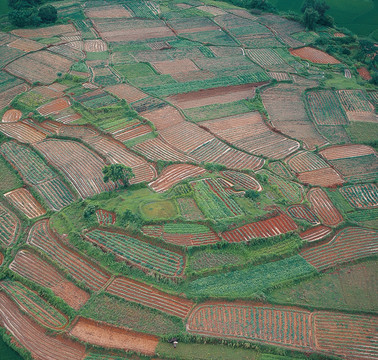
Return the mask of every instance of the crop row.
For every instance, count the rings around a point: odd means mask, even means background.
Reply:
[[[5,207],[0,202],[0,242],[7,246],[12,245],[15,241],[18,235],[20,227],[20,222],[16,215]]]
[[[358,228],[349,227],[340,231],[332,240],[325,244],[320,244],[314,247],[302,251],[301,256],[312,265],[319,270],[324,270],[345,262],[349,262],[355,260],[365,257],[375,255],[378,251],[378,232],[374,230],[369,230]]]
[[[43,325],[53,329],[59,329],[64,327],[67,323],[67,318],[60,312],[48,303],[36,293],[19,282],[14,282],[7,280],[5,280],[0,283],[0,287],[9,295],[10,295],[23,311],[27,312],[32,318]]]
[[[291,216],[297,219],[304,220],[314,225],[319,223],[319,221],[316,216],[307,206],[303,205],[293,205],[289,207],[288,206],[287,210],[290,216]]]
[[[364,184],[360,185],[353,185],[347,186],[340,188],[340,192],[348,201],[354,207],[362,209],[374,207],[378,206],[378,189],[376,184]]]
[[[100,246],[108,251],[113,252],[116,256],[121,258],[140,268],[145,271],[153,271],[169,277],[177,276],[181,276],[183,272],[185,264],[184,257],[180,254],[161,248],[122,233],[116,233],[97,229],[93,229],[85,234],[86,239]]]
[[[261,185],[259,183],[256,179],[249,175],[234,171],[229,170],[221,172],[221,176],[222,175],[229,180],[242,188],[246,190],[250,190],[261,191],[262,189]]]
[[[206,179],[204,180],[196,181],[191,183],[192,188],[195,190],[195,198],[200,208],[204,213],[206,217],[211,218],[218,219],[243,215],[243,211],[237,203],[224,189],[215,179]]]
[[[115,213],[107,211],[102,209],[98,209],[96,212],[97,219],[100,225],[112,225],[114,224],[116,220],[116,216]]]

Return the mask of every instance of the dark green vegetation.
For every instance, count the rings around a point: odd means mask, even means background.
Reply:
[[[6,344],[2,338],[1,336],[0,339],[0,358],[3,360],[22,360],[23,358],[14,350]]]
[[[15,189],[16,189],[22,186],[22,181],[19,175],[18,174],[3,157],[4,156],[0,156],[0,193],[3,194]]]

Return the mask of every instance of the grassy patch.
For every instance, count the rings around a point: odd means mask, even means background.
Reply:
[[[114,67],[117,71],[128,79],[133,79],[135,78],[149,76],[157,74],[149,64],[141,63],[137,63],[135,64],[125,64],[123,65],[119,64],[114,66]]]
[[[257,266],[252,265],[242,270],[237,270],[226,273],[206,277],[193,281],[187,285],[186,292],[188,296],[194,298],[203,297],[226,298],[230,299],[255,297],[261,294],[269,288],[273,288],[298,279],[307,275],[313,274],[316,270],[300,256],[296,255],[286,259]]]
[[[1,156],[0,157],[0,193],[3,194],[20,187],[23,185],[22,179],[19,176],[16,171],[12,169],[9,163]]]
[[[241,100],[233,102],[222,104],[215,104],[194,108],[184,110],[185,114],[191,121],[196,122],[204,121],[229,116],[245,113],[251,111],[247,104],[245,100]]]
[[[179,343],[175,350],[171,344],[164,342],[159,342],[156,352],[159,356],[164,357],[185,360],[236,360],[234,359],[243,360],[255,360],[259,359],[259,353],[253,350],[237,349],[218,344],[191,344]]]
[[[38,42],[43,44],[45,45],[49,45],[54,44],[61,41],[61,39],[57,37],[51,37],[49,38],[44,38],[38,39]]]
[[[288,288],[284,288],[273,291],[268,297],[270,301],[277,303],[307,306],[339,310],[354,311],[377,311],[375,304],[377,290],[376,283],[376,273],[377,261],[369,261],[329,271],[321,276],[306,280]]]
[[[123,326],[136,331],[159,335],[163,335],[182,332],[184,330],[184,326],[181,320],[172,316],[169,316],[158,311],[151,309],[119,299],[102,294],[100,294],[89,301],[81,310],[81,315],[97,320],[107,322],[119,326]]]
[[[355,143],[361,143],[373,146],[378,151],[378,123],[358,122],[351,122],[347,129],[347,131],[351,139]]]
[[[157,201],[148,203],[141,205],[141,212],[144,217],[152,220],[159,219],[169,219],[174,217],[178,215],[176,207],[173,201],[169,200],[165,200],[161,201]]]
[[[102,52],[88,52],[86,56],[86,59],[89,60],[107,60],[109,56],[109,53],[106,51]]]
[[[364,89],[364,86],[359,84],[356,80],[355,78],[347,79],[343,74],[339,73],[328,73],[324,82],[325,87],[330,88],[334,88],[339,90],[344,89]]]

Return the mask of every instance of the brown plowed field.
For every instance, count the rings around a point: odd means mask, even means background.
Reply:
[[[204,106],[214,104],[219,104],[231,102],[243,99],[252,98],[255,96],[255,91],[257,86],[264,84],[262,83],[254,84],[248,84],[224,87],[220,87],[211,89],[201,90],[195,92],[191,92],[172,96],[167,98],[167,102],[168,101],[181,108],[185,109]]]
[[[45,360],[82,360],[85,355],[85,347],[82,345],[71,340],[65,339],[61,336],[54,337],[46,335],[46,330],[32,321],[28,316],[21,313],[16,304],[3,293],[0,293],[0,324],[10,332],[23,347],[30,351],[34,359]]]
[[[126,29],[116,30],[103,32],[99,31],[103,39],[109,42],[119,42],[140,41],[157,38],[172,37],[175,35],[169,28],[164,26],[149,28],[135,29]]]
[[[14,190],[3,195],[5,196],[10,203],[30,219],[38,217],[43,215],[47,212],[42,206],[27,189],[23,188],[18,189]]]
[[[160,109],[154,110],[150,112],[146,113],[142,113],[140,114],[151,122],[152,122],[158,131],[168,128],[185,121],[181,114],[178,110],[171,106],[167,106]]]
[[[154,191],[159,192],[164,192],[166,191],[179,182],[185,179],[190,178],[196,177],[204,174],[207,171],[203,168],[192,165],[186,164],[179,164],[175,165],[171,165],[165,168],[156,180],[148,184]]]
[[[115,18],[128,18],[132,17],[131,13],[124,7],[120,5],[112,5],[110,6],[104,6],[89,8],[89,9],[85,11],[86,15],[90,18],[106,18],[110,19]]]
[[[24,84],[17,85],[0,93],[0,109],[4,108],[6,106],[19,94],[25,92],[29,89],[28,85],[24,83]]]
[[[17,29],[12,31],[12,33],[21,37],[34,38],[48,38],[59,35],[76,32],[76,30],[73,25],[69,24],[71,25],[56,25],[48,27],[43,28],[31,29]]]
[[[22,143],[31,143],[31,144],[39,142],[45,139],[46,135],[38,130],[22,122],[16,122],[14,123],[0,123],[0,131],[6,135],[17,140]]]
[[[199,70],[199,68],[194,64],[192,60],[188,59],[175,59],[177,60],[172,60],[156,62],[152,63],[153,66],[159,73],[164,74],[175,74],[184,72],[195,71]]]
[[[148,355],[154,355],[159,340],[156,336],[139,333],[129,330],[88,319],[79,317],[79,319],[70,331],[70,335],[75,337],[84,342],[95,345],[107,348],[128,350]]]
[[[125,300],[135,302],[147,306],[184,319],[186,318],[190,310],[194,304],[192,301],[165,293],[156,289],[149,285],[123,277],[116,278],[107,288],[105,292],[124,298]]]
[[[303,99],[303,95],[306,87],[316,86],[316,83],[310,83],[306,82],[305,86],[300,86],[292,84],[279,84],[278,86],[272,87],[262,92],[261,97],[264,105],[270,117],[270,120],[275,128],[279,130],[284,134],[296,139],[303,141],[306,149],[313,150],[318,146],[322,146],[328,143],[317,131],[313,123],[308,116]]]
[[[45,116],[58,113],[64,109],[65,109],[71,106],[69,99],[63,98],[59,98],[51,102],[38,108],[37,110],[41,115]]]
[[[45,46],[35,41],[28,39],[20,38],[8,44],[9,47],[15,48],[21,50],[25,52],[37,51],[43,48]]]
[[[219,138],[247,152],[275,159],[280,159],[285,157],[297,150],[301,146],[298,142],[288,138],[271,130],[264,122],[261,116],[257,111],[248,113],[232,116],[204,122],[201,122],[201,127],[205,128]]]
[[[311,228],[308,230],[299,234],[302,240],[309,242],[311,242],[319,240],[331,233],[332,229],[328,227],[322,225],[318,225],[318,226]]]
[[[311,208],[314,212],[320,219],[324,225],[332,226],[336,226],[344,220],[342,216],[333,204],[325,192],[320,188],[313,188],[308,192],[307,196],[309,201],[311,205]]]
[[[125,99],[128,103],[132,103],[139,100],[146,98],[148,96],[144,92],[127,84],[122,83],[116,85],[110,86],[104,89],[107,91],[121,99]]]
[[[100,52],[107,51],[107,45],[104,41],[100,40],[86,40],[84,43],[84,50],[87,52]]]
[[[327,149],[320,151],[321,155],[328,160],[334,160],[361,156],[375,154],[374,149],[365,145],[354,144],[350,145],[344,145],[328,147]]]
[[[22,117],[22,113],[20,110],[14,109],[10,109],[5,112],[2,118],[2,122],[8,123],[9,122],[16,122]]]
[[[291,49],[290,52],[292,55],[297,56],[305,60],[308,60],[314,63],[323,64],[338,64],[341,62],[330,55],[324,52],[314,48],[310,47],[302,47],[304,48],[295,49],[295,50]]]
[[[48,84],[53,82],[57,77],[57,73],[61,72],[62,73],[68,72],[73,62],[64,57],[42,49],[41,51],[30,53],[12,62],[6,66],[6,70],[11,73],[26,80],[31,83],[37,82],[38,81],[43,84]]]
[[[343,178],[339,174],[339,173],[332,168],[328,167],[329,168],[325,168],[307,172],[301,173],[298,177],[299,181],[305,184],[310,184],[315,186],[332,187],[343,184],[344,182]]]
[[[15,272],[21,276],[40,285],[51,289],[55,295],[63,299],[68,305],[77,310],[86,303],[90,296],[90,295],[66,279],[51,265],[28,250],[21,250],[16,255],[9,267],[9,269]]]
[[[362,68],[358,68],[357,70],[359,74],[364,80],[369,81],[372,79],[372,78],[369,71],[364,67],[360,67]]]

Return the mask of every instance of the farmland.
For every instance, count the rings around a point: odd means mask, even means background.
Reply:
[[[370,360],[378,358],[376,277],[378,196],[377,119],[378,97],[373,24],[374,8],[351,1],[337,14],[338,0],[324,0],[332,7],[296,14],[266,10],[271,3],[280,8],[300,10],[302,1],[180,0],[70,0],[37,5],[38,0],[9,1],[9,16],[0,14],[0,332],[6,344],[26,359],[87,360],[294,360],[315,359]],[[347,24],[363,22],[369,38],[360,38],[338,24],[345,14]],[[57,8],[57,20],[45,24],[42,14],[45,6]],[[0,340],[0,359],[8,357]],[[328,14],[338,18],[334,25]],[[355,16],[346,15],[354,8]]]

